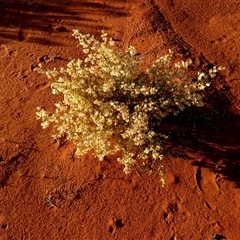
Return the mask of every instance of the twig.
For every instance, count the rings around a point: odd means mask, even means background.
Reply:
[[[139,177],[143,178],[142,177],[142,176],[137,169],[135,165],[133,165],[134,168]]]

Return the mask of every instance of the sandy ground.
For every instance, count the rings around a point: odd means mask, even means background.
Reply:
[[[92,240],[119,239],[190,240],[221,239],[236,240],[240,239],[240,115],[240,2],[235,0],[216,1],[210,0],[141,0],[137,1],[123,0],[96,1],[68,0],[48,1],[0,0],[0,166],[0,239],[32,240],[41,239],[45,240],[74,239]],[[36,108],[41,105],[51,110],[57,99],[51,93],[49,79],[33,71],[34,66],[40,62],[50,67],[64,67],[69,58],[79,58],[81,50],[71,32],[73,28],[99,36],[102,29],[108,32],[122,49],[132,44],[138,51],[146,56],[146,61],[150,63],[170,48],[184,58],[191,57],[197,67],[203,68],[213,65],[223,66],[227,69],[215,80],[206,92],[205,100],[207,108],[195,109],[165,123],[171,138],[166,146],[166,153],[163,162],[165,169],[166,187],[162,189],[156,172],[151,175],[144,173],[139,174],[137,170],[126,176],[114,157],[101,162],[94,159],[90,154],[80,159],[74,159],[72,155],[74,148],[70,143],[53,142],[48,131],[43,131],[35,117]]]

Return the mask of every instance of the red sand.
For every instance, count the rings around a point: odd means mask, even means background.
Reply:
[[[70,240],[81,239],[122,239],[130,240],[137,239],[190,240],[221,239],[236,240],[240,239],[240,152],[239,148],[240,130],[240,3],[235,0],[216,1],[170,0],[140,0],[136,3],[127,0],[93,1],[69,0],[48,1],[0,0],[0,85],[0,239],[53,240],[66,239]],[[122,172],[123,168],[114,158],[101,162],[92,158],[90,154],[80,160],[72,158],[73,146],[69,143],[53,143],[48,132],[41,129],[40,124],[35,118],[36,107],[41,105],[51,110],[56,99],[51,93],[49,80],[33,71],[35,64],[41,62],[50,67],[65,66],[69,57],[76,58],[80,56],[80,48],[70,32],[75,28],[85,33],[99,34],[102,29],[106,30],[117,42],[120,47],[135,46],[139,52],[145,54],[147,61],[151,62],[170,48],[185,57],[191,57],[196,65],[203,68],[209,64],[226,66],[223,76],[214,81],[206,94],[206,103],[212,108],[198,110],[189,118],[189,113],[183,116],[183,124],[169,125],[170,142],[166,151],[166,156],[163,161],[165,168],[166,188],[161,188],[158,176],[154,173],[150,175],[141,173],[141,178],[135,170],[128,177]]]

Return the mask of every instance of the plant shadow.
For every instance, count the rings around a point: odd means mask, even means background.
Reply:
[[[235,183],[236,188],[240,188],[240,103],[235,96],[231,93],[231,89],[225,80],[224,76],[218,75],[219,76],[211,81],[211,86],[204,91],[203,95],[205,106],[200,108],[194,107],[190,107],[181,112],[176,117],[170,116],[164,119],[161,123],[160,131],[170,137],[162,142],[163,151],[163,155],[169,155],[191,161],[194,166],[199,166],[209,168],[214,172],[222,176],[226,179]],[[207,72],[213,65],[203,55],[196,51],[177,34],[172,27],[170,22],[167,21],[157,5],[151,0],[155,13],[152,19],[152,23],[156,30],[163,32],[169,46],[179,53],[184,60],[189,58],[193,60],[193,64],[190,70],[194,72],[199,71]],[[201,158],[200,161],[196,161],[197,158]],[[234,67],[230,70],[234,71]]]
[[[194,107],[189,108],[180,113],[177,117],[168,117],[163,122],[164,133],[170,137],[163,143],[164,150],[164,154],[188,160],[192,160],[192,164],[195,166],[210,168],[216,174],[220,175],[224,178],[235,183],[238,188],[240,187],[240,149],[239,145],[240,141],[240,115],[231,110],[233,104],[230,100],[226,101],[231,95],[230,91],[221,95],[213,86],[211,88],[211,96],[209,95],[206,100],[207,107],[198,108]]]
[[[108,1],[107,3],[96,3],[85,1],[60,0],[50,1],[36,0],[32,1],[18,0],[0,0],[0,40],[2,44],[9,41],[17,41],[21,42],[25,41],[48,45],[49,44],[61,45],[61,38],[49,41],[48,38],[52,33],[58,33],[59,36],[65,32],[71,32],[74,25],[81,26],[85,31],[89,29],[89,32],[93,32],[95,28],[98,32],[101,30],[106,30],[109,28],[104,24],[102,19],[113,15],[118,18],[126,16],[124,9],[117,6],[115,0]]]

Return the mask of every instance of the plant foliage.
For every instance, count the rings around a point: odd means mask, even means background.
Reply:
[[[59,70],[46,70],[40,65],[35,69],[41,73],[45,73],[48,78],[54,78],[51,84],[52,94],[63,94],[63,100],[55,104],[55,110],[52,114],[40,107],[37,111],[37,119],[41,119],[41,124],[44,129],[52,125],[52,138],[65,138],[76,145],[76,156],[80,156],[92,150],[97,158],[103,160],[104,156],[113,154],[120,151],[122,155],[117,160],[124,165],[124,171],[128,174],[138,158],[145,159],[149,157],[155,160],[162,158],[161,151],[161,139],[168,137],[159,132],[161,120],[171,114],[176,115],[186,107],[192,105],[203,106],[202,96],[198,93],[209,85],[209,78],[214,77],[219,68],[214,67],[206,74],[202,72],[191,77],[187,67],[191,64],[190,60],[173,63],[173,53],[171,52],[159,58],[146,70],[140,70],[144,59],[137,54],[135,48],[131,46],[124,51],[116,47],[113,40],[107,38],[107,34],[102,31],[101,41],[97,40],[93,35],[81,33],[74,29],[73,34],[82,47],[86,55],[85,59],[71,60],[66,67]]]

